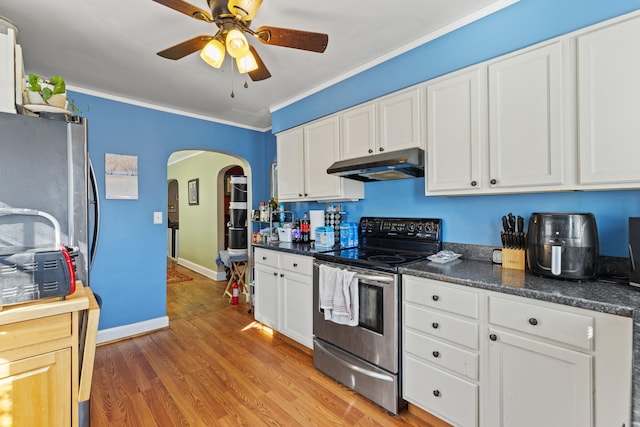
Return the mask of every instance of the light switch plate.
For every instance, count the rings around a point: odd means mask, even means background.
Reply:
[[[494,249],[492,253],[492,262],[496,264],[502,264],[502,251],[499,249]]]
[[[153,223],[156,224],[162,224],[163,221],[162,216],[162,212],[154,212],[153,217]]]

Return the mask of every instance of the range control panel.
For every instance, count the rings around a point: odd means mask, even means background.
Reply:
[[[360,221],[360,235],[364,237],[386,237],[390,238],[394,237],[399,238],[415,240],[429,240],[440,241],[441,237],[442,219],[420,218],[394,218],[372,217],[362,217]]]

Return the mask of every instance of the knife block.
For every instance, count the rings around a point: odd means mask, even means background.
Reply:
[[[506,268],[518,270],[525,270],[525,249],[520,249],[502,248],[502,264],[503,268]]]

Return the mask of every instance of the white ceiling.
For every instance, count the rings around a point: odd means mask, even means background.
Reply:
[[[1,0],[0,15],[17,25],[19,42],[23,47],[25,71],[46,75],[62,75],[71,89],[126,100],[145,105],[254,129],[265,130],[271,127],[271,111],[381,62],[453,29],[510,4],[516,0],[405,0],[401,2],[378,0],[325,0],[319,1],[265,0],[250,26],[254,29],[264,25],[327,33],[329,37],[328,47],[323,54],[262,44],[250,38],[273,77],[256,83],[247,78],[249,87],[244,89],[245,76],[231,72],[228,56],[221,69],[210,68],[195,53],[175,62],[158,56],[156,52],[201,34],[216,34],[216,26],[196,20],[150,0]],[[206,0],[191,0],[193,5],[208,11]],[[229,97],[233,88],[235,98]]]

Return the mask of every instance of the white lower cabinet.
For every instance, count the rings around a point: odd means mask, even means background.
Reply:
[[[294,340],[310,348],[313,348],[312,335],[312,287],[313,257],[298,255],[256,248],[254,252],[255,314],[255,319]]]
[[[456,426],[505,427],[624,427],[630,427],[632,346],[632,319],[578,308],[410,276],[403,276],[403,397],[410,402]],[[477,342],[469,338],[473,325],[477,329]]]

